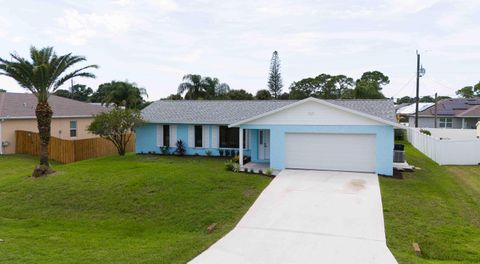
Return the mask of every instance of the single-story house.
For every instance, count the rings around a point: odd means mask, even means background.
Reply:
[[[445,99],[437,102],[437,107],[433,104],[425,109],[419,110],[418,127],[423,128],[434,128],[436,123],[436,128],[446,128],[469,129],[475,129],[478,121],[480,121],[480,98],[454,98],[450,99]],[[415,112],[408,115],[409,127],[415,127]],[[437,117],[435,121],[435,112]]]
[[[167,146],[171,152],[175,151],[177,139],[185,144],[187,155],[219,155],[222,150],[234,150],[239,152],[241,163],[244,156],[249,156],[252,162],[267,163],[271,168],[279,170],[286,168],[374,172],[384,175],[393,175],[394,128],[401,126],[395,122],[395,113],[393,101],[389,100],[323,100],[311,98],[298,101],[282,100],[261,101],[183,100],[179,101],[161,100],[154,102],[141,112],[146,124],[136,128],[136,153],[161,153],[161,146]]]
[[[15,153],[16,142],[15,135],[15,130],[21,130],[34,132],[38,132],[35,110],[38,101],[34,95],[27,93],[18,93],[0,92],[0,139],[1,145],[0,150],[0,154],[11,154]],[[89,125],[93,120],[94,115],[106,111],[108,108],[52,95],[48,99],[53,112],[51,127],[51,136],[63,139],[83,139],[97,137],[86,130]]]

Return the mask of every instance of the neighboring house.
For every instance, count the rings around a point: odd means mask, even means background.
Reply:
[[[401,126],[395,123],[395,114],[393,100],[324,100],[309,98],[300,101],[259,101],[184,100],[178,101],[159,100],[144,109],[142,114],[147,123],[136,129],[136,153],[159,153],[162,146],[168,146],[171,153],[175,150],[175,143],[179,140],[183,141],[188,155],[206,155],[208,150],[214,155],[219,155],[219,149],[231,149],[239,151],[241,162],[243,156],[249,156],[253,162],[266,163],[273,169],[293,168],[375,172],[384,175],[393,175],[393,163],[394,127]]]
[[[0,93],[0,141],[3,145],[0,149],[0,154],[10,154],[15,153],[15,130],[21,130],[38,132],[35,110],[38,101],[34,95],[25,93]],[[93,115],[100,113],[108,109],[107,108],[52,95],[48,99],[53,111],[53,115],[51,125],[51,135],[63,139],[83,139],[97,137],[89,132],[88,134],[87,128],[93,119]]]
[[[433,105],[419,112],[418,127],[423,128],[435,128],[435,111],[437,115],[436,124],[436,128],[446,128],[469,129],[475,129],[477,123],[480,119],[480,98],[455,98],[451,99],[445,99],[438,102],[436,107]],[[409,115],[409,127],[415,127],[415,111]]]
[[[411,114],[415,114],[416,109],[416,105],[414,102],[413,104],[409,104],[403,105],[403,106],[396,109],[397,119],[398,122],[404,125],[409,126],[410,126],[409,121],[409,117]],[[428,108],[434,105],[434,103],[419,103],[419,112],[423,111]]]

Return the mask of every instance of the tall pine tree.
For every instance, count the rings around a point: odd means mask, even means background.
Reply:
[[[275,50],[272,55],[270,69],[268,84],[269,91],[270,91],[272,95],[276,100],[281,95],[282,87],[283,87],[280,70],[280,61],[277,50],[276,52]]]

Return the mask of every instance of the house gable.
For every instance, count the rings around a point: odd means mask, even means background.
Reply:
[[[329,103],[322,100],[312,98],[308,98],[288,106],[259,116],[230,125],[231,126],[237,126],[241,124],[258,125],[340,125],[384,125],[386,124],[395,126],[396,124],[382,119]]]

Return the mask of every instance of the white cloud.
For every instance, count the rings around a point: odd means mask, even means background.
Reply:
[[[81,13],[75,9],[64,10],[64,15],[58,19],[58,23],[61,33],[55,32],[58,40],[74,45],[82,45],[95,36],[99,36],[104,37],[105,35],[112,36],[118,35],[126,32],[131,29],[133,21],[129,14],[116,12],[100,14],[94,13]]]

